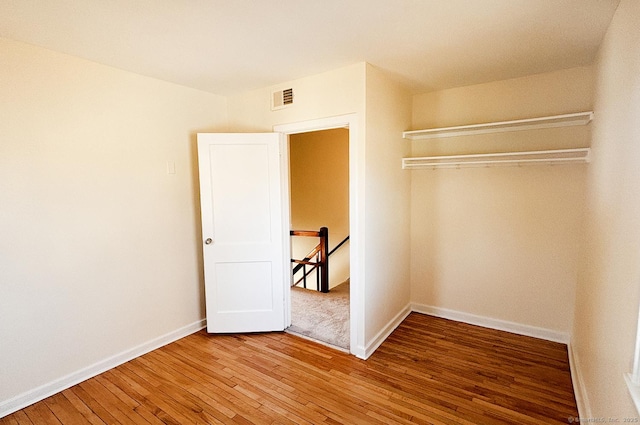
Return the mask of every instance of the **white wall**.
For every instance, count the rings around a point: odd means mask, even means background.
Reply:
[[[588,169],[588,190],[584,256],[580,266],[572,344],[574,363],[584,389],[582,414],[594,417],[634,418],[638,416],[624,383],[623,373],[631,372],[640,298],[640,193],[638,183],[640,179],[640,41],[640,2],[633,0],[622,0],[602,44],[596,66],[597,74],[592,146],[593,160]]]
[[[545,166],[412,170],[411,220],[412,302],[425,310],[450,311],[517,325],[524,332],[539,332],[546,337],[567,341],[572,324],[580,236],[584,204],[585,165]],[[562,71],[414,96],[413,129],[507,120],[592,110],[592,71],[588,68],[576,68]],[[589,145],[589,127],[529,131],[417,141],[412,142],[412,156],[566,148]]]
[[[318,230],[322,227],[327,227],[329,231],[328,245],[330,251],[349,235],[349,130],[342,128],[290,135],[290,168],[291,228],[298,230]],[[330,256],[329,269],[329,287],[332,288],[344,282],[350,277],[349,256],[349,243],[347,242]],[[292,237],[292,258],[301,259],[319,243],[319,239],[310,237]],[[307,275],[307,288],[316,289],[317,276],[315,271]],[[296,274],[295,279],[302,279],[302,270]]]
[[[12,398],[63,377],[204,318],[195,144],[196,131],[213,131],[227,123],[225,98],[118,70],[39,48],[0,38],[0,189],[0,391],[0,405]],[[167,161],[175,162],[175,174],[167,174]]]

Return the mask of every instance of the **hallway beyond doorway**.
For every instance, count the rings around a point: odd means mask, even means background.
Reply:
[[[341,284],[331,289],[330,293],[323,293],[313,290],[295,287],[291,288],[292,316],[292,324],[286,331],[349,351],[349,330],[350,326],[349,309],[350,284],[348,279]]]

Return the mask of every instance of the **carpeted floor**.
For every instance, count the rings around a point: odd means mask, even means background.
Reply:
[[[316,291],[296,287],[291,288],[292,324],[286,331],[296,334],[349,350],[349,331],[350,327],[349,316],[349,279],[343,283],[333,288],[326,294]]]

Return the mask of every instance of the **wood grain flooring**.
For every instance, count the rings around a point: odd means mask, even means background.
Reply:
[[[568,418],[578,416],[569,370],[565,345],[412,313],[367,361],[285,333],[234,335],[209,335],[201,331],[124,364],[1,419],[0,424],[363,424],[568,424]]]

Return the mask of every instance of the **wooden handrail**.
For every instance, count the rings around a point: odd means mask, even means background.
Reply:
[[[294,263],[298,264],[305,265],[319,266],[320,264],[321,263],[308,261],[302,260],[298,260],[292,259],[291,262]]]
[[[297,236],[316,237],[320,237],[321,232],[317,231],[297,230],[291,230],[290,233],[291,236]]]
[[[318,271],[316,277],[318,281],[317,287],[319,291],[325,292],[329,292],[328,260],[331,255],[346,243],[349,239],[349,235],[347,236],[327,254],[328,248],[328,230],[325,226],[318,231],[298,230],[290,230],[290,236],[320,237],[320,243],[313,248],[302,260],[291,259],[291,262],[296,264],[292,271],[293,277],[301,269],[303,269],[303,276],[291,286],[297,286],[301,281],[306,289],[306,276],[316,270]],[[309,271],[305,270],[307,265],[311,267]],[[316,262],[310,261],[316,256]]]
[[[290,236],[320,237],[320,243],[302,260],[290,260],[294,263],[297,263],[293,270],[293,275],[302,268],[303,274],[304,287],[306,288],[306,276],[317,268],[318,290],[324,293],[329,292],[328,255],[328,228],[323,227],[318,231],[296,230],[290,230]],[[305,265],[311,265],[312,269],[307,273]],[[315,256],[317,261],[314,263],[310,261]],[[300,280],[293,285],[296,286]]]
[[[319,244],[311,250],[303,259],[302,261],[308,261],[310,260],[319,253],[320,249],[320,244]],[[293,273],[294,275],[299,271],[302,266],[298,265],[294,268]],[[300,260],[297,260],[291,259],[292,262],[297,262]]]

